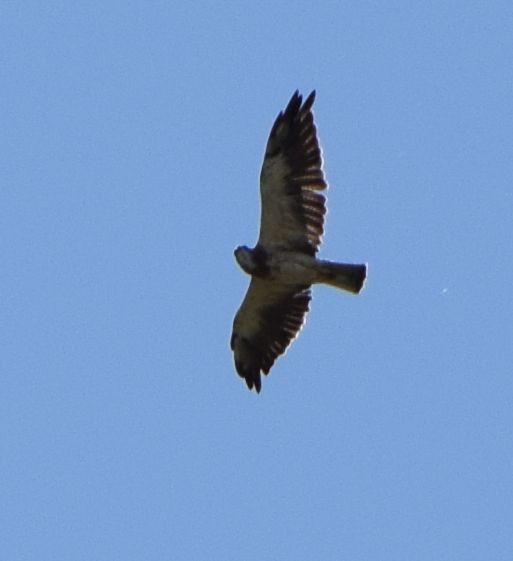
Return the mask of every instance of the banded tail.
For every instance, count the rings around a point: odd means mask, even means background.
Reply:
[[[344,264],[323,260],[318,262],[318,278],[317,282],[323,283],[344,290],[357,294],[360,292],[364,285],[367,274],[367,265],[351,264]]]

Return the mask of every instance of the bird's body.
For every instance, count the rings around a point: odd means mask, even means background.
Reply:
[[[291,285],[300,283],[312,284],[316,277],[314,267],[316,262],[316,258],[302,252],[287,250],[281,250],[277,249],[269,253],[262,249],[257,247],[254,251],[247,248],[238,248],[248,252],[244,258],[239,253],[236,257],[241,267],[249,274],[263,278],[271,281]]]
[[[297,91],[292,97],[286,109],[278,115],[271,131],[261,172],[260,185],[262,203],[260,233],[257,245],[252,249],[242,245],[235,250],[235,257],[242,269],[252,277],[248,291],[234,321],[231,343],[237,371],[246,381],[249,388],[261,389],[261,372],[267,374],[277,357],[282,354],[301,329],[311,299],[310,286],[316,283],[324,283],[355,293],[360,292],[366,277],[366,265],[341,264],[319,259],[315,256],[321,241],[325,211],[325,197],[318,192],[327,188],[322,169],[322,161],[311,109],[315,96],[313,91],[302,105],[302,98]]]
[[[276,251],[271,253],[268,262],[269,274],[268,276],[269,280],[286,285],[313,284],[317,280],[316,263],[316,258],[304,253],[295,251]]]

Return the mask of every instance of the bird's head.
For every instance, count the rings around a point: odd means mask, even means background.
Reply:
[[[254,274],[257,269],[258,265],[255,260],[253,254],[252,250],[246,246],[240,246],[235,249],[234,254],[237,261],[240,267],[248,274]]]

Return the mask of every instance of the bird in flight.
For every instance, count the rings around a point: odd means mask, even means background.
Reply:
[[[326,198],[320,192],[327,188],[322,167],[322,158],[312,112],[315,90],[304,100],[296,90],[285,109],[278,114],[270,132],[260,176],[261,214],[260,233],[256,247],[238,246],[233,253],[239,265],[251,278],[250,285],[234,320],[231,341],[236,369],[240,377],[244,378],[249,389],[261,390],[261,373],[268,374],[275,361],[287,348],[300,331],[311,300],[311,285],[317,283],[327,284],[357,294],[362,290],[367,274],[367,266],[363,264],[343,264],[316,258],[323,231]]]

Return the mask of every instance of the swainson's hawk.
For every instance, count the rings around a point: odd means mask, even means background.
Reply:
[[[326,212],[325,197],[320,192],[327,188],[322,167],[322,160],[311,108],[315,98],[315,90],[302,103],[302,97],[296,90],[284,111],[280,112],[271,130],[260,175],[261,215],[260,234],[256,246],[252,249],[242,245],[235,250],[235,258],[242,269],[251,276],[249,288],[234,321],[231,342],[237,372],[246,382],[249,388],[261,389],[261,372],[268,374],[277,357],[283,353],[302,328],[311,297],[310,286],[315,283],[325,283],[356,294],[360,292],[366,279],[367,269],[365,264],[343,264],[315,258],[323,232],[324,216]]]

